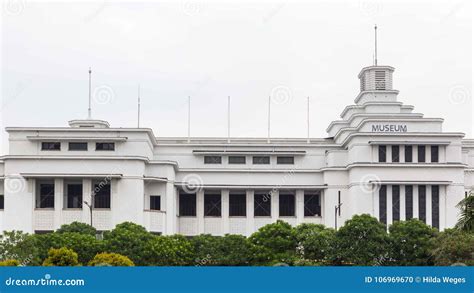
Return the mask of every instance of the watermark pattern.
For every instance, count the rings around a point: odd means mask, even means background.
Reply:
[[[273,88],[270,95],[271,99],[272,102],[278,105],[282,105],[285,104],[290,103],[293,97],[291,89],[286,86],[280,85]]]
[[[362,192],[366,193],[371,194],[375,191],[380,187],[381,180],[380,179],[377,175],[368,173],[370,174],[368,174],[364,175],[361,179],[361,188]]]
[[[94,12],[90,14],[85,17],[84,18],[84,22],[86,22],[86,23],[91,21],[95,18],[103,11],[107,4],[107,1],[103,1],[100,5]]]
[[[9,278],[5,280],[5,285],[14,287],[15,286],[84,286],[85,284],[84,279],[53,279],[50,274],[45,274],[44,277],[37,279],[17,279]]]
[[[195,259],[196,265],[194,266],[198,267],[201,266],[205,266],[210,263],[212,259],[210,254],[208,254],[202,259],[198,259],[200,258]]]
[[[187,193],[195,193],[201,189],[203,184],[203,181],[201,176],[197,174],[193,173],[191,174],[189,174],[184,177],[183,180],[185,183],[183,190]]]
[[[95,88],[94,87],[93,96],[93,100],[98,104],[108,104],[113,102],[115,98],[115,94],[113,90],[110,86],[104,85],[102,85]]]
[[[23,192],[26,188],[26,182],[25,178],[20,175],[10,175],[6,178],[5,183],[5,189],[6,193],[13,194],[19,193]]]
[[[360,0],[362,1],[359,1],[359,7],[360,11],[368,17],[373,18],[379,14],[382,10],[382,5],[381,1],[377,0],[368,1],[364,0]]]
[[[282,2],[277,4],[273,7],[272,8],[263,18],[263,22],[266,23],[270,21],[286,4],[286,2]]]
[[[26,0],[7,0],[3,1],[3,12],[8,15],[15,16],[17,16],[21,14],[24,10],[26,6]]]
[[[456,105],[465,104],[470,97],[470,93],[467,87],[463,85],[459,84],[460,85],[455,85],[451,87],[449,94],[449,100],[452,104]]]
[[[182,3],[182,9],[185,14],[189,16],[195,16],[201,13],[203,9],[204,5],[204,3],[199,1],[191,0],[187,0]]]

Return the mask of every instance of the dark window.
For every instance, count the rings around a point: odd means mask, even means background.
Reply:
[[[431,162],[439,162],[439,147],[437,146],[431,146]]]
[[[158,195],[150,195],[150,210],[161,210],[161,197]]]
[[[54,182],[52,181],[50,182],[40,182],[38,185],[39,192],[39,196],[37,199],[36,208],[54,208],[54,197],[55,189]]]
[[[0,195],[0,210],[3,210],[4,208],[4,195]]]
[[[253,159],[253,164],[270,164],[270,157],[268,156],[254,156]]]
[[[295,216],[295,194],[291,193],[280,193],[279,196],[279,216],[282,217]]]
[[[413,147],[410,145],[406,145],[405,148],[405,162],[413,162]]]
[[[338,216],[341,216],[341,211],[342,207],[341,200],[341,191],[338,191]]]
[[[55,232],[52,230],[35,230],[34,233],[35,234],[41,235],[42,234],[47,234]]]
[[[246,164],[246,157],[244,156],[229,156],[228,159],[228,163],[231,164]]]
[[[246,216],[246,194],[244,193],[232,193],[232,191],[229,195],[229,216]]]
[[[194,193],[188,193],[181,191],[179,194],[179,215],[182,216],[190,216],[195,217],[196,215],[196,194]]]
[[[321,216],[320,193],[306,193],[305,191],[304,198],[304,216],[309,216],[307,217],[314,216]]]
[[[96,143],[96,151],[114,151],[115,149],[115,143],[111,143],[105,142],[103,143]]]
[[[88,149],[88,143],[86,142],[70,142],[69,145],[69,150],[72,151],[87,151]]]
[[[220,217],[221,215],[221,194],[211,194],[205,193],[204,196],[204,216],[216,217]]]
[[[406,220],[409,220],[413,218],[413,186],[409,185],[405,186],[405,216]]]
[[[111,206],[111,190],[110,181],[106,178],[101,181],[97,182],[96,181],[94,185],[94,189],[92,192],[94,196],[94,208],[100,208],[109,209]]]
[[[384,224],[388,223],[387,222],[386,211],[387,213],[387,187],[386,185],[382,185],[380,188],[379,193],[379,220]]]
[[[425,146],[418,146],[418,162],[425,162],[426,160],[426,150]]]
[[[392,152],[391,156],[392,158],[392,162],[399,162],[400,160],[400,150],[399,146],[395,145],[394,144],[391,148]]]
[[[221,156],[204,156],[204,164],[220,164],[222,163],[222,159]]]
[[[432,186],[432,227],[439,229],[439,186]]]
[[[378,161],[381,162],[386,162],[386,151],[387,147],[384,145],[379,145],[378,148]]]
[[[290,156],[281,156],[277,157],[277,164],[294,164],[294,157]]]
[[[66,189],[67,195],[66,193],[67,199],[67,203],[66,207],[69,208],[82,208],[83,196],[83,187],[82,183],[66,183]]]
[[[266,193],[260,192],[256,192],[254,195],[254,216],[271,216],[271,194],[270,192]]]
[[[392,220],[393,222],[401,220],[400,219],[400,186],[396,185],[393,185],[392,188]]]
[[[419,197],[419,219],[425,223],[426,223],[426,186],[422,185],[420,185],[419,187],[418,185]]]
[[[42,142],[41,147],[41,149],[46,151],[55,150],[60,150],[61,148],[61,143],[59,142]]]

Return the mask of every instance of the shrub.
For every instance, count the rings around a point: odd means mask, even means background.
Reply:
[[[148,243],[146,248],[147,254],[147,264],[159,266],[184,266],[192,263],[194,255],[192,245],[188,239],[180,235],[174,235],[172,236],[154,236]]]
[[[56,232],[59,233],[63,233],[72,232],[81,234],[90,235],[95,237],[97,233],[97,230],[93,227],[85,223],[83,223],[75,221],[70,224],[66,224],[61,226]]]
[[[34,240],[34,236],[20,231],[5,231],[0,237],[0,260],[12,260],[10,259],[18,260],[21,264],[25,265],[32,264],[40,264],[38,256],[38,249],[35,244]]]
[[[390,226],[389,230],[391,257],[391,262],[396,265],[403,266],[411,265],[416,266],[429,265],[433,264],[431,257],[430,250],[432,245],[431,238],[435,237],[437,233],[436,230],[417,219],[411,219],[407,221],[396,222]]]
[[[376,219],[367,214],[362,215],[356,215],[351,219],[345,222],[345,225],[340,228],[336,233],[336,244],[333,262],[336,264],[357,265],[361,265],[365,266],[372,265],[382,265],[389,257],[388,251],[389,247],[389,241],[385,226]]]
[[[206,234],[202,234],[191,239],[195,253],[195,261],[194,265],[203,266],[235,266],[248,265],[251,258],[251,246],[247,238],[241,235],[232,235],[228,234],[224,236],[213,236]]]
[[[447,229],[442,232],[435,238],[431,240],[433,244],[431,252],[434,258],[434,264],[440,266],[446,266],[458,264],[464,264],[470,266],[474,266],[474,233],[469,233],[453,229]]]
[[[134,266],[134,263],[127,257],[120,254],[114,253],[99,253],[89,262],[89,266]]]
[[[48,256],[43,263],[43,266],[76,266],[79,264],[78,259],[78,255],[72,249],[68,249],[68,248],[63,247],[58,249],[52,248],[48,251]]]
[[[19,266],[20,264],[21,263],[17,260],[9,259],[8,260],[0,261],[0,266]]]
[[[329,263],[332,258],[336,238],[334,229],[327,228],[323,225],[315,224],[305,224],[307,223],[298,225],[295,229],[297,241],[298,241],[298,249],[299,255],[308,262],[298,262],[298,265],[302,265],[302,263],[313,265],[320,265],[324,263]]]

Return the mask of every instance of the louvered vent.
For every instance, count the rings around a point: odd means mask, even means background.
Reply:
[[[386,73],[385,71],[377,70],[375,72],[375,89],[378,90],[386,90]]]
[[[363,75],[362,77],[361,75],[360,82],[360,89],[361,93],[363,90],[364,92],[366,87],[365,82],[365,75]]]

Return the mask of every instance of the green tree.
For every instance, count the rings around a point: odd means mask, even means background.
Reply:
[[[129,257],[135,264],[140,266],[147,265],[147,260],[145,259],[148,242],[153,239],[153,235],[150,233],[143,227],[134,223],[128,222],[120,223],[111,231],[104,233],[104,251],[118,253]]]
[[[195,253],[195,265],[202,266],[240,266],[249,264],[251,256],[251,249],[252,247],[246,237],[239,235],[232,235],[228,234],[224,236],[214,236],[207,234],[202,234],[191,239]]]
[[[115,253],[99,253],[90,261],[88,265],[91,266],[134,266],[134,264],[128,257]]]
[[[61,226],[56,232],[58,233],[62,233],[73,232],[83,234],[90,235],[95,237],[97,233],[97,230],[93,227],[85,223],[83,223],[75,221],[70,224],[66,224]]]
[[[18,231],[5,231],[0,237],[0,261],[3,260],[13,259],[19,261],[22,265],[37,264],[39,260],[38,255],[38,249],[36,246],[32,235]]]
[[[385,226],[376,219],[367,214],[353,216],[353,218],[345,222],[345,225],[340,228],[336,233],[336,242],[334,260],[334,264],[357,265],[369,266],[383,264],[389,257],[388,253],[389,249],[389,240]]]
[[[296,238],[298,242],[298,252],[304,261],[298,262],[298,265],[312,265],[329,263],[332,258],[334,245],[336,240],[335,233],[335,229],[327,228],[324,225],[304,223],[299,225],[295,228],[296,234]]]
[[[447,229],[440,233],[437,237],[432,239],[432,247],[431,253],[434,259],[434,264],[440,266],[449,266],[458,263],[462,263],[468,266],[474,266],[474,233],[470,233],[454,229]]]
[[[463,231],[470,232],[474,232],[474,194],[470,193],[470,194],[458,203],[456,207],[460,209],[460,216],[456,225],[456,228]]]
[[[421,221],[417,219],[411,219],[407,221],[396,222],[389,227],[389,231],[391,256],[391,262],[396,265],[401,266],[415,266],[432,265],[432,261],[430,251],[432,244],[431,239],[436,236],[437,232],[436,229],[432,228]]]
[[[277,222],[263,226],[256,232],[250,236],[249,240],[252,245],[252,263],[259,265],[272,265],[278,263],[285,263],[290,264],[294,262],[296,258],[296,250],[297,242],[295,232],[291,225],[283,221],[279,220]]]
[[[19,266],[20,264],[21,263],[17,260],[11,259],[7,259],[9,260],[0,261],[0,267],[5,266]]]
[[[192,264],[194,255],[193,247],[190,241],[183,236],[179,235],[175,235],[171,236],[155,236],[149,241],[146,247],[146,260],[148,265],[165,266],[183,266]]]
[[[68,249],[68,248],[63,247],[58,249],[52,248],[48,251],[48,256],[43,263],[43,266],[75,266],[79,265],[78,259],[78,255],[72,249]]]

